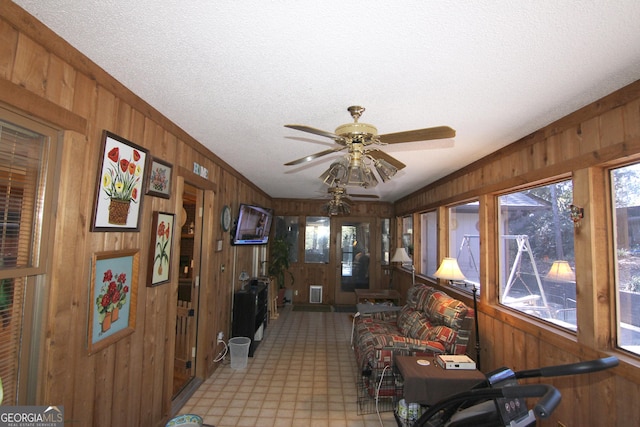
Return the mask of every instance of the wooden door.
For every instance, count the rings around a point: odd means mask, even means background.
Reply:
[[[376,260],[376,246],[371,241],[370,229],[373,223],[370,218],[358,218],[356,219],[338,219],[336,230],[336,278],[335,298],[336,304],[342,305],[349,304],[355,304],[355,298],[354,289],[369,289],[370,285],[372,266],[371,259]]]

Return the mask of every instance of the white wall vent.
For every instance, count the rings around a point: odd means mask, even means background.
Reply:
[[[322,300],[323,286],[315,285],[310,285],[310,289],[309,292],[310,298],[309,302],[312,303],[322,303]]]

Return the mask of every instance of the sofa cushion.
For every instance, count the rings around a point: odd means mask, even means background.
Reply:
[[[426,311],[425,309],[432,294],[437,291],[433,287],[422,284],[420,284],[411,288],[415,288],[415,293],[414,297],[415,301],[415,309],[422,311]]]
[[[446,326],[440,326],[432,327],[426,332],[424,340],[426,340],[439,342],[443,344],[447,353],[452,353],[455,344],[458,336],[457,332],[450,328]]]
[[[461,301],[455,299],[440,291],[436,291],[432,293],[431,292],[429,300],[424,310],[428,319],[432,324],[439,325],[444,325],[454,329],[459,329],[462,325],[464,319],[467,315],[468,307]]]
[[[397,324],[398,328],[403,335],[411,337],[410,331],[414,330],[415,328],[419,328],[422,323],[427,320],[424,312],[416,310],[412,308],[406,306],[402,308],[398,317]]]
[[[434,328],[429,321],[424,317],[420,319],[415,321],[411,326],[406,333],[407,336],[418,340],[432,340],[429,338],[429,331]]]

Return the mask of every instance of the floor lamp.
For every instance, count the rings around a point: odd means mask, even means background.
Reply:
[[[466,278],[460,269],[456,259],[454,258],[444,258],[434,276],[439,279],[448,280],[452,285],[456,282],[464,282]],[[481,370],[480,359],[480,341],[477,305],[477,288],[474,283],[472,291],[473,295],[473,304],[475,316],[475,330],[476,336],[475,345],[477,370]]]
[[[404,247],[400,247],[396,249],[396,250],[390,262],[397,262],[403,265],[411,262],[412,280],[412,285],[415,286],[415,269],[413,263],[413,261],[408,254]]]

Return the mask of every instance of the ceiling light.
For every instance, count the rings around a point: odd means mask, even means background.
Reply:
[[[389,181],[398,171],[398,169],[392,165],[387,161],[383,159],[376,159],[374,163],[376,170],[384,182]]]
[[[327,185],[331,187],[340,183],[344,182],[346,179],[348,167],[348,162],[347,158],[342,158],[342,159],[331,164],[331,165],[319,178]]]

